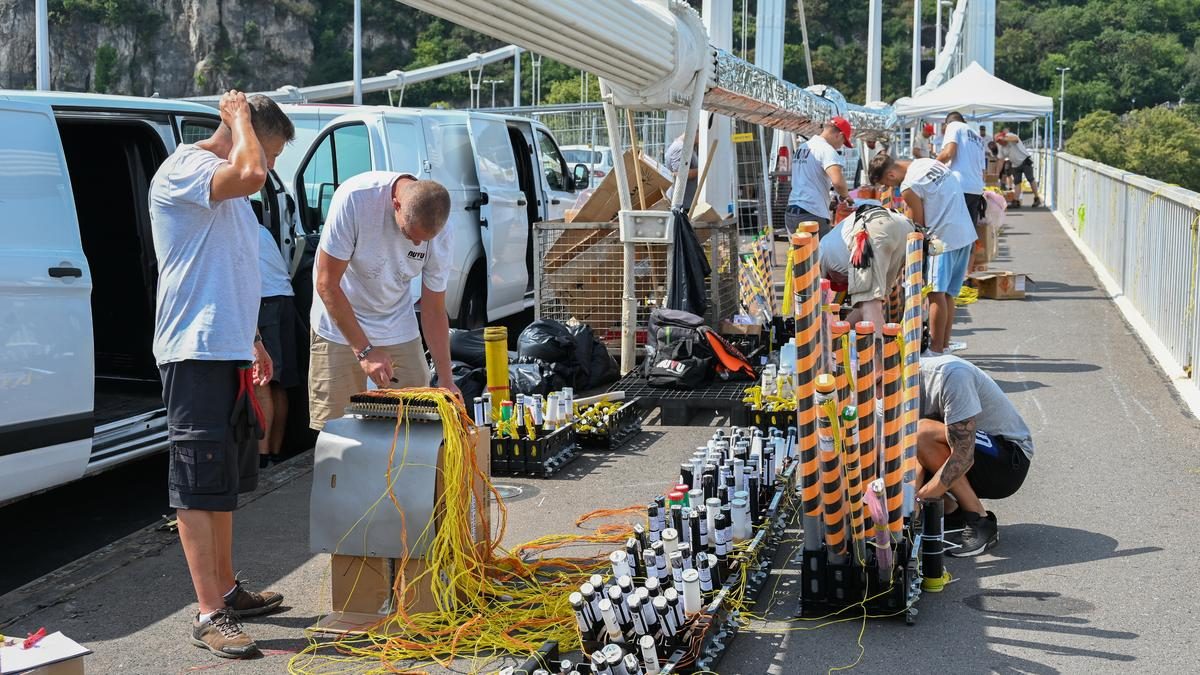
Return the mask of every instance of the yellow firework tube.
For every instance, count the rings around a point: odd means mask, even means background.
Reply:
[[[794,301],[797,351],[796,375],[797,379],[797,414],[802,506],[805,515],[819,515],[821,507],[820,471],[817,447],[816,420],[817,413],[814,400],[814,385],[818,370],[818,325],[820,308],[815,288],[818,288],[814,265],[815,251],[815,238],[809,233],[799,233],[792,236]]]
[[[846,532],[847,509],[844,498],[845,488],[840,452],[841,438],[839,417],[837,411],[836,386],[834,376],[823,374],[816,379],[816,399],[818,411],[818,430],[824,511],[825,541],[831,562],[842,562],[847,551]]]
[[[906,243],[906,269],[904,321],[903,325],[904,343],[902,358],[903,368],[901,394],[902,398],[903,446],[903,516],[911,514],[915,506],[917,466],[917,435],[920,411],[919,388],[919,362],[923,324],[922,294],[923,280],[923,235],[915,232],[908,235]]]
[[[884,463],[883,470],[887,511],[889,520],[888,527],[894,538],[900,535],[903,528],[902,503],[902,482],[903,460],[901,440],[901,365],[898,338],[901,326],[890,322],[883,327],[883,355],[884,435]]]
[[[510,400],[507,328],[503,326],[485,327],[483,337],[485,345],[485,362],[487,382],[487,390],[492,394],[492,400],[497,402]],[[500,405],[493,405],[492,422],[498,421],[500,416]]]

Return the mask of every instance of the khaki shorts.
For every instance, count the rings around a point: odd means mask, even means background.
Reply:
[[[862,302],[886,299],[904,270],[907,235],[915,230],[910,221],[903,217],[871,218],[866,225],[873,254],[869,267],[861,269],[850,266],[847,283],[847,295],[852,306]],[[849,250],[853,250],[853,233],[849,232],[847,246]]]
[[[321,430],[326,422],[343,416],[345,408],[349,405],[351,396],[367,389],[367,379],[351,347],[326,340],[311,331],[310,337],[311,351],[309,377],[310,428]],[[429,370],[424,354],[421,338],[397,345],[374,347],[391,355],[394,369],[395,388],[426,387],[429,383]]]

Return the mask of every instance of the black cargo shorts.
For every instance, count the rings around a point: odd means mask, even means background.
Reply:
[[[252,491],[257,487],[258,471],[257,441],[252,430],[235,428],[232,418],[239,391],[239,368],[244,362],[187,360],[160,365],[164,404],[167,412],[169,445],[169,499],[171,508],[213,511],[234,511],[238,503],[238,494]]]

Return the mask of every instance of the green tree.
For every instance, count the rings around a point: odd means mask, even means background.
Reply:
[[[116,78],[115,72],[118,60],[118,53],[112,46],[105,44],[97,48],[95,59],[93,89],[99,93],[108,93]]]
[[[1105,164],[1116,167],[1123,167],[1126,163],[1126,146],[1122,138],[1121,120],[1117,115],[1106,111],[1096,111],[1087,115],[1076,124],[1074,132],[1066,142],[1066,151]]]

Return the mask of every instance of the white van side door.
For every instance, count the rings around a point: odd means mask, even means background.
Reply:
[[[0,245],[0,495],[0,502],[82,477],[87,466],[94,428],[94,355],[91,304],[92,275],[83,252],[70,181],[54,113],[48,106],[0,100],[0,232],[5,233]]]
[[[469,124],[481,197],[479,209],[481,236],[486,255],[489,275],[487,313],[489,318],[506,316],[523,310],[528,276],[525,261],[529,227],[526,198],[520,187],[518,170],[507,123],[504,119],[475,113],[469,115]]]
[[[536,142],[539,180],[547,202],[544,209],[545,219],[549,221],[562,221],[565,217],[565,211],[573,205],[576,200],[571,169],[561,154],[556,142],[546,129],[538,125],[533,126]]]

